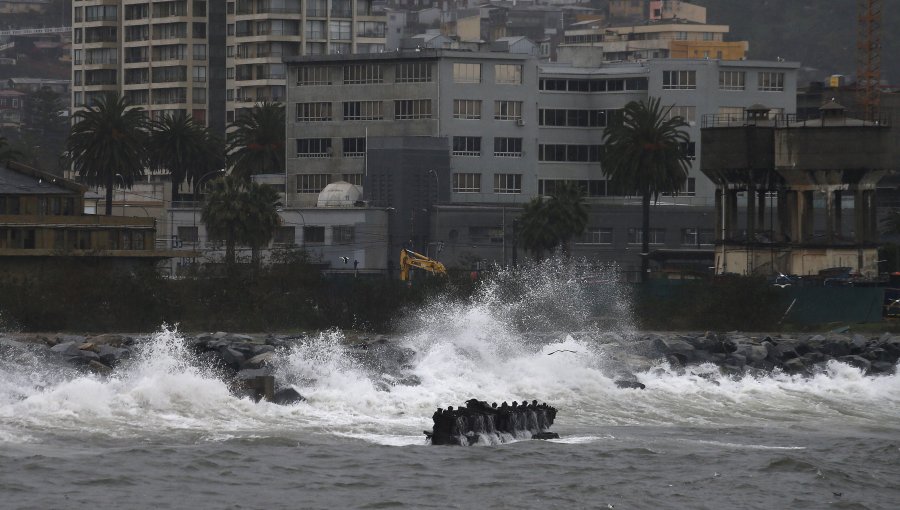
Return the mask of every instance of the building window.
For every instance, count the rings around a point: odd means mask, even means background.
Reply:
[[[383,103],[379,101],[352,101],[343,103],[343,120],[383,120]]]
[[[350,174],[342,174],[342,178],[344,181],[357,186],[363,186],[364,182],[364,174],[356,173]]]
[[[522,102],[520,101],[498,100],[494,102],[494,119],[508,121],[508,120],[521,121],[522,119]]]
[[[193,81],[198,83],[202,83],[206,82],[207,78],[207,70],[205,66],[194,66],[192,71],[193,75]]]
[[[680,145],[683,152],[687,157],[689,159],[692,161],[696,159],[696,142],[690,141],[692,142],[682,142]],[[690,181],[693,178],[689,178]]]
[[[368,84],[383,83],[382,66],[375,64],[354,64],[343,66],[343,84]]]
[[[517,64],[498,64],[494,66],[495,72],[495,84],[510,84],[517,85],[522,83],[522,66]]]
[[[332,154],[331,138],[303,138],[296,141],[298,158],[330,158]]]
[[[481,118],[481,100],[454,100],[454,104],[453,117],[459,119],[467,119],[476,120]]]
[[[481,173],[453,173],[453,180],[452,191],[458,193],[481,193]]]
[[[608,123],[608,119],[615,114],[616,110],[586,110],[564,109],[539,109],[539,125],[549,127],[606,127]]]
[[[297,177],[297,193],[303,193],[308,194],[315,193],[319,193],[329,184],[330,178],[330,174],[299,174]]]
[[[204,44],[193,44],[193,60],[206,60],[207,56],[207,46]]]
[[[453,79],[455,83],[481,83],[481,64],[469,63],[453,63]]]
[[[324,66],[310,66],[308,67],[300,67],[298,70],[297,86],[324,85],[330,85],[329,74],[329,68]]]
[[[522,188],[521,184],[522,178],[522,174],[514,174],[496,173],[494,176],[494,193],[501,194],[518,194],[522,192]]]
[[[696,71],[663,71],[663,89],[675,90],[692,89],[696,89]]]
[[[355,238],[355,230],[353,226],[346,225],[332,226],[332,233],[333,235],[332,244],[348,244],[353,242]]]
[[[758,72],[758,89],[761,91],[784,91],[784,72]]]
[[[333,20],[329,22],[329,35],[331,40],[336,40],[347,41],[352,39],[352,21],[341,21]]]
[[[719,71],[719,90],[737,91],[741,91],[745,90],[745,77],[746,73],[743,71]]]
[[[607,181],[603,180],[579,180],[557,179],[538,179],[538,195],[546,196],[554,194],[558,186],[568,184],[572,184],[577,186],[584,196],[591,197],[601,197],[608,196],[607,189]]]
[[[352,138],[342,138],[342,152],[344,157],[353,158],[364,157],[366,152],[366,137],[356,137]]]
[[[665,229],[651,229],[649,231],[649,244],[665,244]],[[628,244],[643,244],[643,231],[639,228],[628,228]]]
[[[681,106],[673,105],[666,111],[665,118],[667,120],[677,117],[682,117],[689,125],[695,125],[696,121],[696,106]]]
[[[409,83],[432,82],[432,68],[431,63],[417,62],[415,63],[402,63],[397,65],[396,70],[396,83]]]
[[[399,120],[428,119],[432,117],[431,99],[417,99],[415,100],[394,100],[394,119]]]
[[[602,145],[557,144],[538,144],[538,160],[541,162],[600,162],[602,150]]]
[[[613,228],[596,228],[587,228],[577,242],[577,244],[604,245],[611,245],[613,242]]]
[[[452,150],[452,155],[457,156],[481,156],[481,137],[453,136],[452,141],[453,145]]]
[[[325,242],[325,227],[321,226],[303,226],[303,240],[305,244],[321,244]]]
[[[697,246],[712,245],[714,242],[714,233],[713,229],[682,228],[681,231],[681,245],[686,246]]]
[[[742,107],[723,106],[718,108],[717,116],[721,121],[734,122],[738,122],[744,119],[744,108]]]
[[[330,102],[313,102],[311,103],[297,103],[296,108],[296,122],[332,121],[332,106]]]
[[[543,78],[539,80],[539,90],[543,91],[560,92],[573,92],[582,93],[589,92],[594,93],[634,91],[641,91],[648,90],[648,78],[604,79],[569,79]]]
[[[179,226],[177,229],[177,240],[183,243],[197,243],[199,240],[198,227],[194,226]]]
[[[494,156],[499,157],[522,157],[522,138],[496,137],[494,140]]]
[[[274,238],[274,244],[280,246],[290,246],[295,244],[296,230],[294,226],[282,226],[276,228]]]

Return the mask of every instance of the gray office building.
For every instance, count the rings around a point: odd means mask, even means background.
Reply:
[[[512,220],[520,213],[521,205],[538,195],[550,193],[561,180],[581,183],[591,210],[587,233],[575,244],[575,254],[597,261],[617,261],[627,267],[639,265],[640,227],[639,199],[611,194],[599,164],[603,132],[609,119],[629,102],[655,96],[690,123],[691,151],[699,159],[700,125],[704,114],[742,115],[749,106],[762,103],[775,114],[795,112],[797,63],[779,62],[664,59],[632,63],[606,63],[594,48],[571,48],[562,52],[558,62],[541,61],[531,53],[422,49],[364,55],[305,56],[285,59],[289,69],[287,137],[287,204],[294,207],[310,206],[327,183],[342,180],[364,186],[366,201],[394,211],[393,229],[414,232],[403,223],[428,221],[429,232],[405,242],[416,249],[436,254],[449,265],[465,265],[474,260],[509,263],[513,250]],[[654,213],[651,243],[658,249],[685,250],[712,254],[714,187],[694,162],[686,188],[675,197],[662,197]],[[392,192],[427,197],[399,210],[384,194],[384,176],[391,174],[392,159],[383,148],[394,147],[398,168],[391,186]],[[419,167],[404,153],[424,144],[431,150],[443,145],[447,163],[431,154]],[[366,149],[379,146],[377,158]]]

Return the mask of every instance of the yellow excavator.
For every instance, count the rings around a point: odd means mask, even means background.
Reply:
[[[446,268],[441,262],[431,259],[426,256],[408,249],[402,249],[400,255],[399,263],[400,269],[400,279],[403,281],[409,281],[410,269],[415,268],[423,269],[437,275],[447,276]]]

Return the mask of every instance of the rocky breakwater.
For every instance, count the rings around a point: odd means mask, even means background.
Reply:
[[[718,365],[723,373],[736,375],[777,370],[792,374],[811,375],[824,367],[826,363],[832,360],[848,364],[858,368],[868,375],[893,374],[900,358],[900,337],[886,333],[879,336],[866,336],[858,334],[835,333],[794,335],[784,334],[710,333],[702,334],[646,334],[635,341],[634,348],[650,356],[664,357],[673,367],[681,367],[710,363]]]
[[[434,425],[432,431],[425,431],[426,436],[433,445],[472,445],[481,440],[490,443],[502,443],[514,438],[553,439],[560,437],[555,433],[547,431],[555,419],[557,411],[555,407],[550,406],[545,403],[541,404],[534,400],[530,403],[524,401],[520,404],[514,400],[511,406],[504,402],[499,406],[495,403],[490,405],[486,402],[471,399],[466,402],[466,406],[455,409],[450,405],[446,410],[439,407],[433,416]]]
[[[183,343],[171,347],[172,353],[183,348],[187,350],[190,363],[216,374],[226,382],[233,393],[239,396],[282,404],[292,404],[305,399],[295,388],[295,383],[314,384],[316,381],[298,380],[275,376],[277,362],[294,346],[313,341],[311,337],[303,335],[249,335],[225,332],[183,335]],[[119,334],[85,335],[61,334],[26,334],[0,333],[0,353],[6,360],[18,357],[14,354],[29,352],[38,359],[50,363],[61,363],[78,369],[103,375],[111,374],[126,365],[152,338]],[[384,392],[398,385],[411,386],[419,384],[418,378],[411,373],[414,351],[380,336],[372,338],[362,337],[343,347],[346,357],[370,373],[376,387]]]

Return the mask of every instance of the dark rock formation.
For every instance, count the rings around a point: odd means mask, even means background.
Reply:
[[[531,438],[548,439],[559,436],[546,430],[554,423],[557,409],[546,404],[538,404],[536,400],[529,404],[525,401],[520,406],[515,400],[511,406],[504,402],[499,406],[495,403],[489,406],[486,402],[470,399],[464,408],[455,409],[451,406],[446,409],[439,408],[433,415],[434,426],[431,432],[425,432],[432,445],[471,445],[476,443],[479,437],[485,436],[492,437],[501,442],[507,437],[520,437],[529,432]]]

